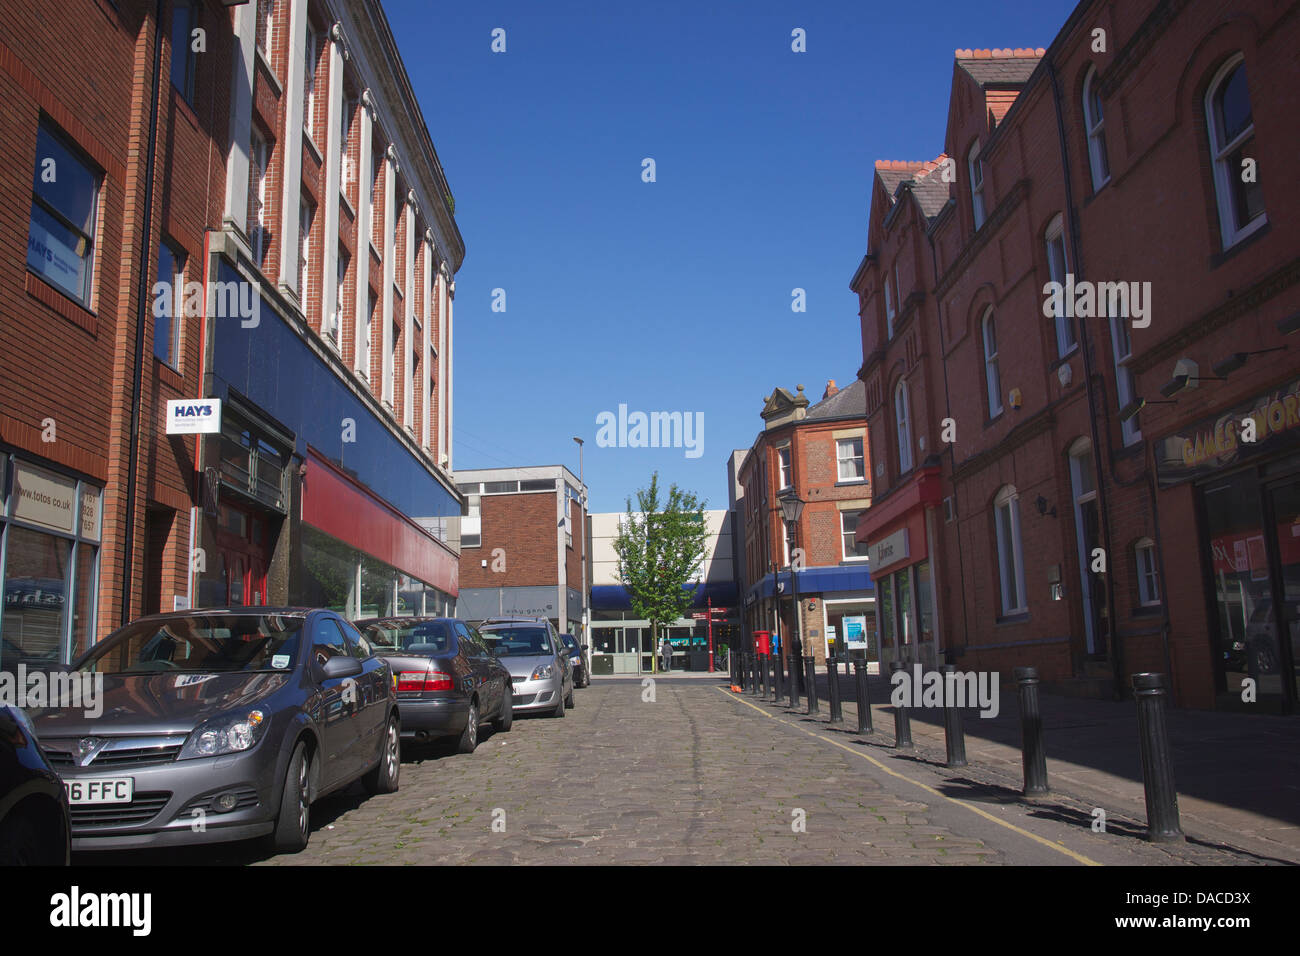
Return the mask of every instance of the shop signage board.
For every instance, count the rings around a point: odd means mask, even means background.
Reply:
[[[14,487],[14,518],[64,533],[73,533],[76,498],[76,481],[19,461],[16,468]]]
[[[218,434],[221,429],[222,409],[220,399],[168,399],[166,414],[166,434]]]
[[[1209,476],[1222,469],[1260,457],[1300,448],[1300,377],[1280,387],[1224,412],[1205,418],[1166,438],[1156,447],[1157,473],[1161,488]],[[1254,442],[1245,441],[1247,419],[1253,420]]]
[[[909,557],[908,529],[904,528],[876,542],[869,544],[869,562],[873,573],[885,567]]]

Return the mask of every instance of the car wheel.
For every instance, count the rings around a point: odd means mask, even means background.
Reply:
[[[382,753],[378,764],[363,777],[363,786],[370,795],[395,792],[399,789],[400,766],[400,730],[397,718],[393,715],[388,722],[382,746]]]
[[[555,709],[553,711],[551,716],[557,718],[563,718],[565,715],[566,702],[563,696],[559,696],[557,702]]]
[[[476,748],[478,740],[478,726],[479,718],[477,701],[471,701],[464,730],[459,740],[457,748],[458,752],[465,754],[473,753]]]
[[[493,722],[494,731],[502,732],[510,731],[513,721],[513,704],[512,685],[508,680],[503,691],[503,697],[500,714]]]
[[[310,761],[307,755],[305,743],[300,741],[295,748],[286,775],[280,807],[271,841],[274,851],[282,853],[297,853],[307,846],[310,830]]]

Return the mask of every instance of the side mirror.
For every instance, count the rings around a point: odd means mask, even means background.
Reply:
[[[323,679],[338,679],[358,676],[362,674],[363,668],[361,661],[351,656],[336,655],[328,660],[321,670]]]

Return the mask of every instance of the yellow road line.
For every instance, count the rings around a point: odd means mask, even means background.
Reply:
[[[922,782],[893,769],[866,753],[848,746],[840,742],[779,718],[754,704],[721,687],[715,687],[730,698],[750,707],[764,716],[805,733],[864,759],[891,776],[908,782],[935,796],[964,808],[990,821],[1060,853],[1084,865],[1098,866],[1102,864],[1065,847],[1008,822],[968,802],[949,796]]]

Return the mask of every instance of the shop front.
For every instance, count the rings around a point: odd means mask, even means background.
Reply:
[[[1300,382],[1299,378],[1238,407],[1199,422],[1161,441],[1157,468],[1161,489],[1193,482],[1197,512],[1198,549],[1205,588],[1217,706],[1277,713],[1297,713],[1300,696],[1300,439]],[[1166,555],[1167,563],[1175,563],[1177,555]]]
[[[932,549],[934,508],[941,502],[938,467],[924,468],[917,476],[877,502],[858,520],[857,541],[866,544],[875,589],[880,665],[886,672],[891,662],[920,663],[932,669],[942,663],[942,649],[936,612]]]

